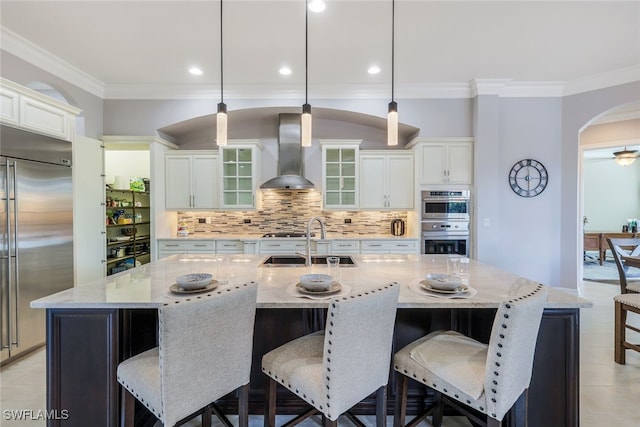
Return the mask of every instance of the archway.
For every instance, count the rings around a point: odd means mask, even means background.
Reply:
[[[579,265],[579,277],[584,278],[585,265],[592,265],[586,271],[593,271],[595,264],[584,263],[600,261],[600,254],[588,252],[603,244],[595,236],[601,232],[621,232],[623,226],[629,218],[637,218],[640,207],[640,161],[627,166],[622,166],[616,163],[613,153],[622,150],[626,147],[631,150],[640,150],[640,101],[612,108],[594,117],[579,132],[579,198],[580,216],[583,220],[581,229],[585,237],[581,242],[584,258]],[[607,274],[612,276],[609,280],[616,280],[615,269],[602,267],[596,277],[608,280]]]

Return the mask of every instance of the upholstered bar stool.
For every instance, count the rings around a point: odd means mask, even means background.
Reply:
[[[538,332],[547,293],[546,287],[525,279],[518,279],[512,287],[518,293],[513,298],[500,304],[495,317],[488,345],[477,341],[454,331],[437,331],[415,341],[397,352],[394,357],[394,368],[398,374],[394,423],[396,427],[405,425],[408,378],[423,384],[435,391],[435,403],[424,413],[419,415],[406,425],[416,425],[427,416],[432,415],[433,426],[441,426],[444,402],[454,406],[475,423],[499,427],[505,414],[529,387]]]
[[[213,405],[214,401],[239,388],[239,426],[248,426],[248,386],[250,375],[256,303],[257,284],[251,283],[205,293],[165,303],[158,309],[159,323],[159,346],[121,362],[117,370],[117,378],[123,389],[122,425],[133,426],[133,396],[148,408],[166,427],[173,426],[201,413],[203,426],[210,426],[212,408],[228,426],[232,424]]]
[[[269,378],[266,402],[265,426],[275,426],[275,409],[276,385],[280,384],[311,405],[312,409],[287,423],[292,426],[318,412],[322,414],[324,425],[336,426],[339,416],[375,391],[377,426],[386,426],[386,388],[389,376],[395,318],[400,287],[396,282],[382,287],[331,300],[328,308],[325,330],[306,335],[283,345],[264,355],[262,361],[262,370]],[[355,416],[348,414],[353,422],[359,423]]]
[[[624,256],[640,256],[640,238],[607,238],[607,241],[611,250],[618,270],[621,292],[622,294],[631,293],[640,293],[640,274],[636,272],[637,273],[630,272],[631,267],[624,264],[621,257]]]
[[[622,364],[626,364],[626,350],[630,349],[640,353],[640,343],[633,344],[627,341],[626,336],[626,329],[632,330],[640,334],[640,328],[627,323],[627,313],[630,312],[640,315],[640,293],[628,293],[614,297],[615,305],[615,333],[614,358],[616,363]]]

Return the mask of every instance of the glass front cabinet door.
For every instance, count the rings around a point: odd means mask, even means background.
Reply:
[[[246,141],[230,141],[228,146],[220,148],[221,152],[222,192],[222,199],[221,204],[223,208],[255,208],[255,192],[257,181],[257,177],[259,177],[260,153],[263,145],[257,140],[248,140]]]
[[[323,158],[323,177],[324,195],[323,200],[324,208],[329,209],[350,209],[357,208],[358,192],[358,170],[359,148],[360,140],[352,141],[321,141]]]

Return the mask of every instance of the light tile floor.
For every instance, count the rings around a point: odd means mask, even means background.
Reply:
[[[585,281],[580,286],[581,295],[594,302],[593,308],[583,310],[581,316],[581,335],[580,422],[581,427],[635,427],[640,426],[640,412],[638,408],[640,401],[640,354],[627,350],[627,364],[623,366],[616,364],[613,360],[613,335],[614,325],[612,297],[619,292],[619,286]],[[45,410],[45,350],[40,350],[0,370],[0,425],[8,427],[41,427],[46,425],[45,420],[9,420],[7,411],[23,409],[32,411],[32,418],[37,418],[38,410]],[[463,417],[450,417],[445,419],[444,427],[471,426]],[[261,416],[250,416],[250,426],[261,426],[263,420]],[[630,316],[630,322],[640,327],[640,316]],[[316,419],[307,421],[301,425],[313,426],[320,425]],[[640,342],[640,334],[629,334],[631,341]],[[201,424],[195,420],[187,426],[195,427]],[[375,425],[370,416],[366,421],[368,425]],[[392,426],[392,418],[389,416],[388,425]],[[279,418],[277,422],[284,421],[286,417]],[[344,421],[344,425],[350,425],[349,421]]]

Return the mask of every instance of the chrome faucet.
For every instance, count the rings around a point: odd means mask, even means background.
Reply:
[[[311,266],[311,228],[314,221],[318,221],[320,225],[321,229],[321,238],[322,240],[326,239],[326,227],[324,222],[321,217],[316,216],[311,218],[308,223],[306,233],[305,259],[305,266]]]

